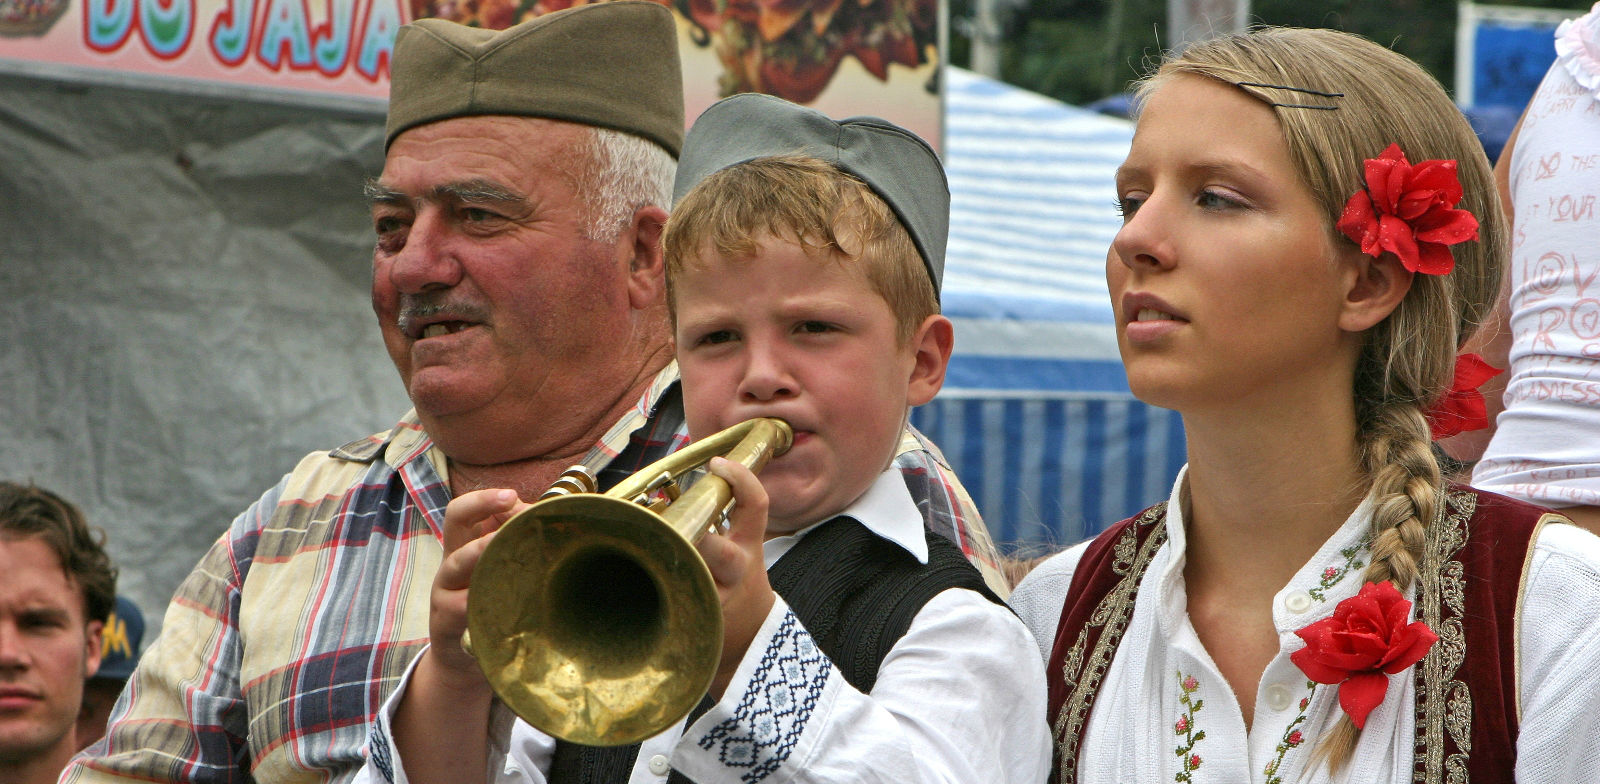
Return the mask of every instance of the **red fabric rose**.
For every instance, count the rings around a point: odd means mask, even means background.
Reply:
[[[1391,145],[1377,158],[1364,161],[1366,186],[1349,199],[1336,227],[1359,245],[1364,253],[1377,258],[1385,250],[1398,256],[1407,270],[1424,274],[1446,274],[1452,270],[1455,262],[1447,246],[1478,238],[1478,221],[1470,211],[1454,208],[1463,196],[1455,160],[1428,160],[1412,166],[1396,143]]]
[[[1486,428],[1489,424],[1485,400],[1479,389],[1485,382],[1504,371],[1488,364],[1477,354],[1466,353],[1458,356],[1451,388],[1427,413],[1432,438],[1436,440],[1462,433]]]
[[[1290,655],[1292,660],[1312,681],[1338,686],[1339,703],[1356,727],[1362,728],[1369,713],[1382,702],[1387,690],[1388,676],[1399,672],[1420,661],[1437,639],[1437,635],[1423,622],[1407,622],[1412,603],[1404,599],[1390,581],[1365,584],[1356,596],[1340,601],[1331,617],[1315,622],[1295,632],[1306,642],[1306,647]]]

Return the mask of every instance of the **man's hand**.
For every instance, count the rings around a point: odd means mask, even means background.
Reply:
[[[728,482],[733,491],[734,505],[729,514],[731,525],[726,534],[709,533],[700,540],[698,547],[714,578],[723,607],[724,623],[724,642],[721,663],[708,693],[714,700],[720,699],[745,653],[772,608],[775,598],[766,574],[762,549],[767,523],[768,496],[755,475],[740,464],[718,457],[708,462],[710,473]]]

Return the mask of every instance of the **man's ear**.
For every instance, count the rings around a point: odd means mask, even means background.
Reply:
[[[659,206],[647,205],[636,210],[625,233],[629,241],[628,251],[630,255],[628,292],[631,306],[638,311],[665,304],[665,269],[663,248],[661,243],[667,212]]]
[[[103,632],[104,622],[97,620],[93,620],[86,623],[86,646],[84,670],[84,679],[92,678],[98,671],[102,661],[103,647]]]
[[[913,360],[908,387],[908,406],[919,406],[931,401],[942,387],[953,348],[953,323],[943,315],[935,314],[927,317],[913,334],[909,342]]]
[[[1405,268],[1400,259],[1391,253],[1382,253],[1376,258],[1367,255],[1354,248],[1345,249],[1347,266],[1345,295],[1339,321],[1340,328],[1348,332],[1356,333],[1364,331],[1379,323],[1394,311],[1410,290],[1415,273]]]

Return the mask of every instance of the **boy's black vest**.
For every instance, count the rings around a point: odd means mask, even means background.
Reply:
[[[930,561],[924,566],[900,546],[879,537],[852,518],[840,516],[808,533],[768,571],[769,582],[850,685],[863,693],[872,691],[880,663],[908,628],[913,618],[932,597],[949,588],[968,588],[1003,606],[955,544],[943,537],[926,531]],[[602,748],[557,741],[549,778],[551,784],[620,784],[628,781],[640,746]],[[690,724],[711,705],[705,699],[690,715]],[[674,769],[668,784],[688,784],[688,779]]]
[[[1516,665],[1519,602],[1532,545],[1542,524],[1566,519],[1544,508],[1462,486],[1450,487],[1435,519],[1426,529],[1414,617],[1427,623],[1441,638],[1415,668],[1417,729],[1414,777],[1417,782],[1512,782],[1520,714]],[[1050,781],[1062,784],[1075,781],[1084,731],[1099,690],[1132,614],[1140,579],[1166,537],[1164,502],[1108,529],[1087,548],[1070,583],[1046,672],[1056,760]]]

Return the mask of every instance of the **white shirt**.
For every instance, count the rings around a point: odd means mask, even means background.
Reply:
[[[1600,257],[1597,253],[1596,199],[1600,192],[1600,29],[1600,7],[1588,15],[1562,24],[1555,36],[1556,59],[1529,104],[1512,151],[1509,174],[1510,198],[1515,213],[1509,271],[1510,367],[1496,430],[1473,474],[1474,486],[1548,506],[1600,505],[1600,299]]]
[[[1032,783],[1045,781],[1051,754],[1044,675],[1032,637],[1013,613],[966,589],[949,589],[929,600],[882,662],[872,693],[857,692],[822,653],[782,599],[778,598],[720,701],[685,730],[681,724],[641,743],[630,783],[664,783],[672,766],[700,784],[727,782],[959,782]],[[489,780],[503,782],[545,783],[555,740],[516,718],[496,699],[491,714]],[[926,563],[928,555],[922,519],[898,471],[886,471],[845,513]],[[374,723],[368,762],[356,780],[358,784],[409,783],[394,747],[390,723],[412,675],[408,674]],[[768,569],[811,528],[763,543]]]
[[[1280,650],[1261,675],[1250,731],[1231,688],[1200,642],[1186,612],[1183,517],[1177,490],[1185,479],[1180,472],[1166,519],[1168,541],[1160,547],[1141,581],[1133,613],[1084,729],[1078,767],[1080,782],[1325,782],[1411,782],[1414,757],[1416,699],[1413,668],[1391,676],[1384,701],[1370,714],[1350,763],[1334,778],[1324,765],[1306,769],[1316,741],[1342,717],[1335,686],[1311,686],[1289,655],[1305,645],[1294,631],[1331,615],[1336,604],[1360,590],[1371,507],[1366,501],[1272,599]],[[1600,538],[1569,524],[1545,525],[1535,543],[1523,608],[1519,650],[1522,717],[1517,752],[1516,781],[1562,783],[1600,781],[1600,633]],[[1048,661],[1065,596],[1086,542],[1042,563],[1017,587],[1010,602],[1038,640],[1040,656]]]

